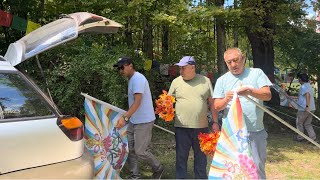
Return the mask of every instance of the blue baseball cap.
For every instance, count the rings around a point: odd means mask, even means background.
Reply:
[[[112,66],[114,67],[120,67],[126,64],[132,64],[132,60],[131,57],[124,56],[119,58],[117,63]]]
[[[179,63],[174,64],[178,66],[180,66],[193,65],[197,64],[195,62],[195,60],[193,56],[184,56],[179,62]]]

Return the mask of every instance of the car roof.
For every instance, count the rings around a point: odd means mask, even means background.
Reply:
[[[14,66],[34,56],[63,43],[70,41],[78,37],[79,34],[84,33],[113,33],[117,32],[122,25],[114,21],[101,16],[86,12],[78,12],[68,15],[64,15],[59,19],[43,26],[30,33],[14,43],[11,43],[4,57],[5,60],[9,62]]]
[[[17,71],[17,69],[12,66],[8,61],[4,61],[6,60],[2,57],[4,56],[0,56],[0,71],[4,70],[7,71]]]

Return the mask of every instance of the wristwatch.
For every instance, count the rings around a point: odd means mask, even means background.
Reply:
[[[122,116],[127,123],[129,120],[129,118],[127,116],[123,115]]]

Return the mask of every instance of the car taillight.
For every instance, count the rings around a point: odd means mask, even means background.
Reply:
[[[83,124],[78,118],[74,117],[60,117],[58,121],[58,125],[60,128],[66,135],[69,139],[73,141],[77,141],[83,139],[83,133],[84,129],[83,128]]]

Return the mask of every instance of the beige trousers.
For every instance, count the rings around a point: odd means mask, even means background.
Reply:
[[[296,125],[298,130],[304,133],[304,129],[306,129],[307,132],[309,137],[314,140],[316,139],[316,135],[313,128],[311,123],[312,121],[312,116],[309,112],[305,111],[298,111],[297,114]],[[299,135],[298,134],[297,139],[300,140],[305,139],[301,136]]]

